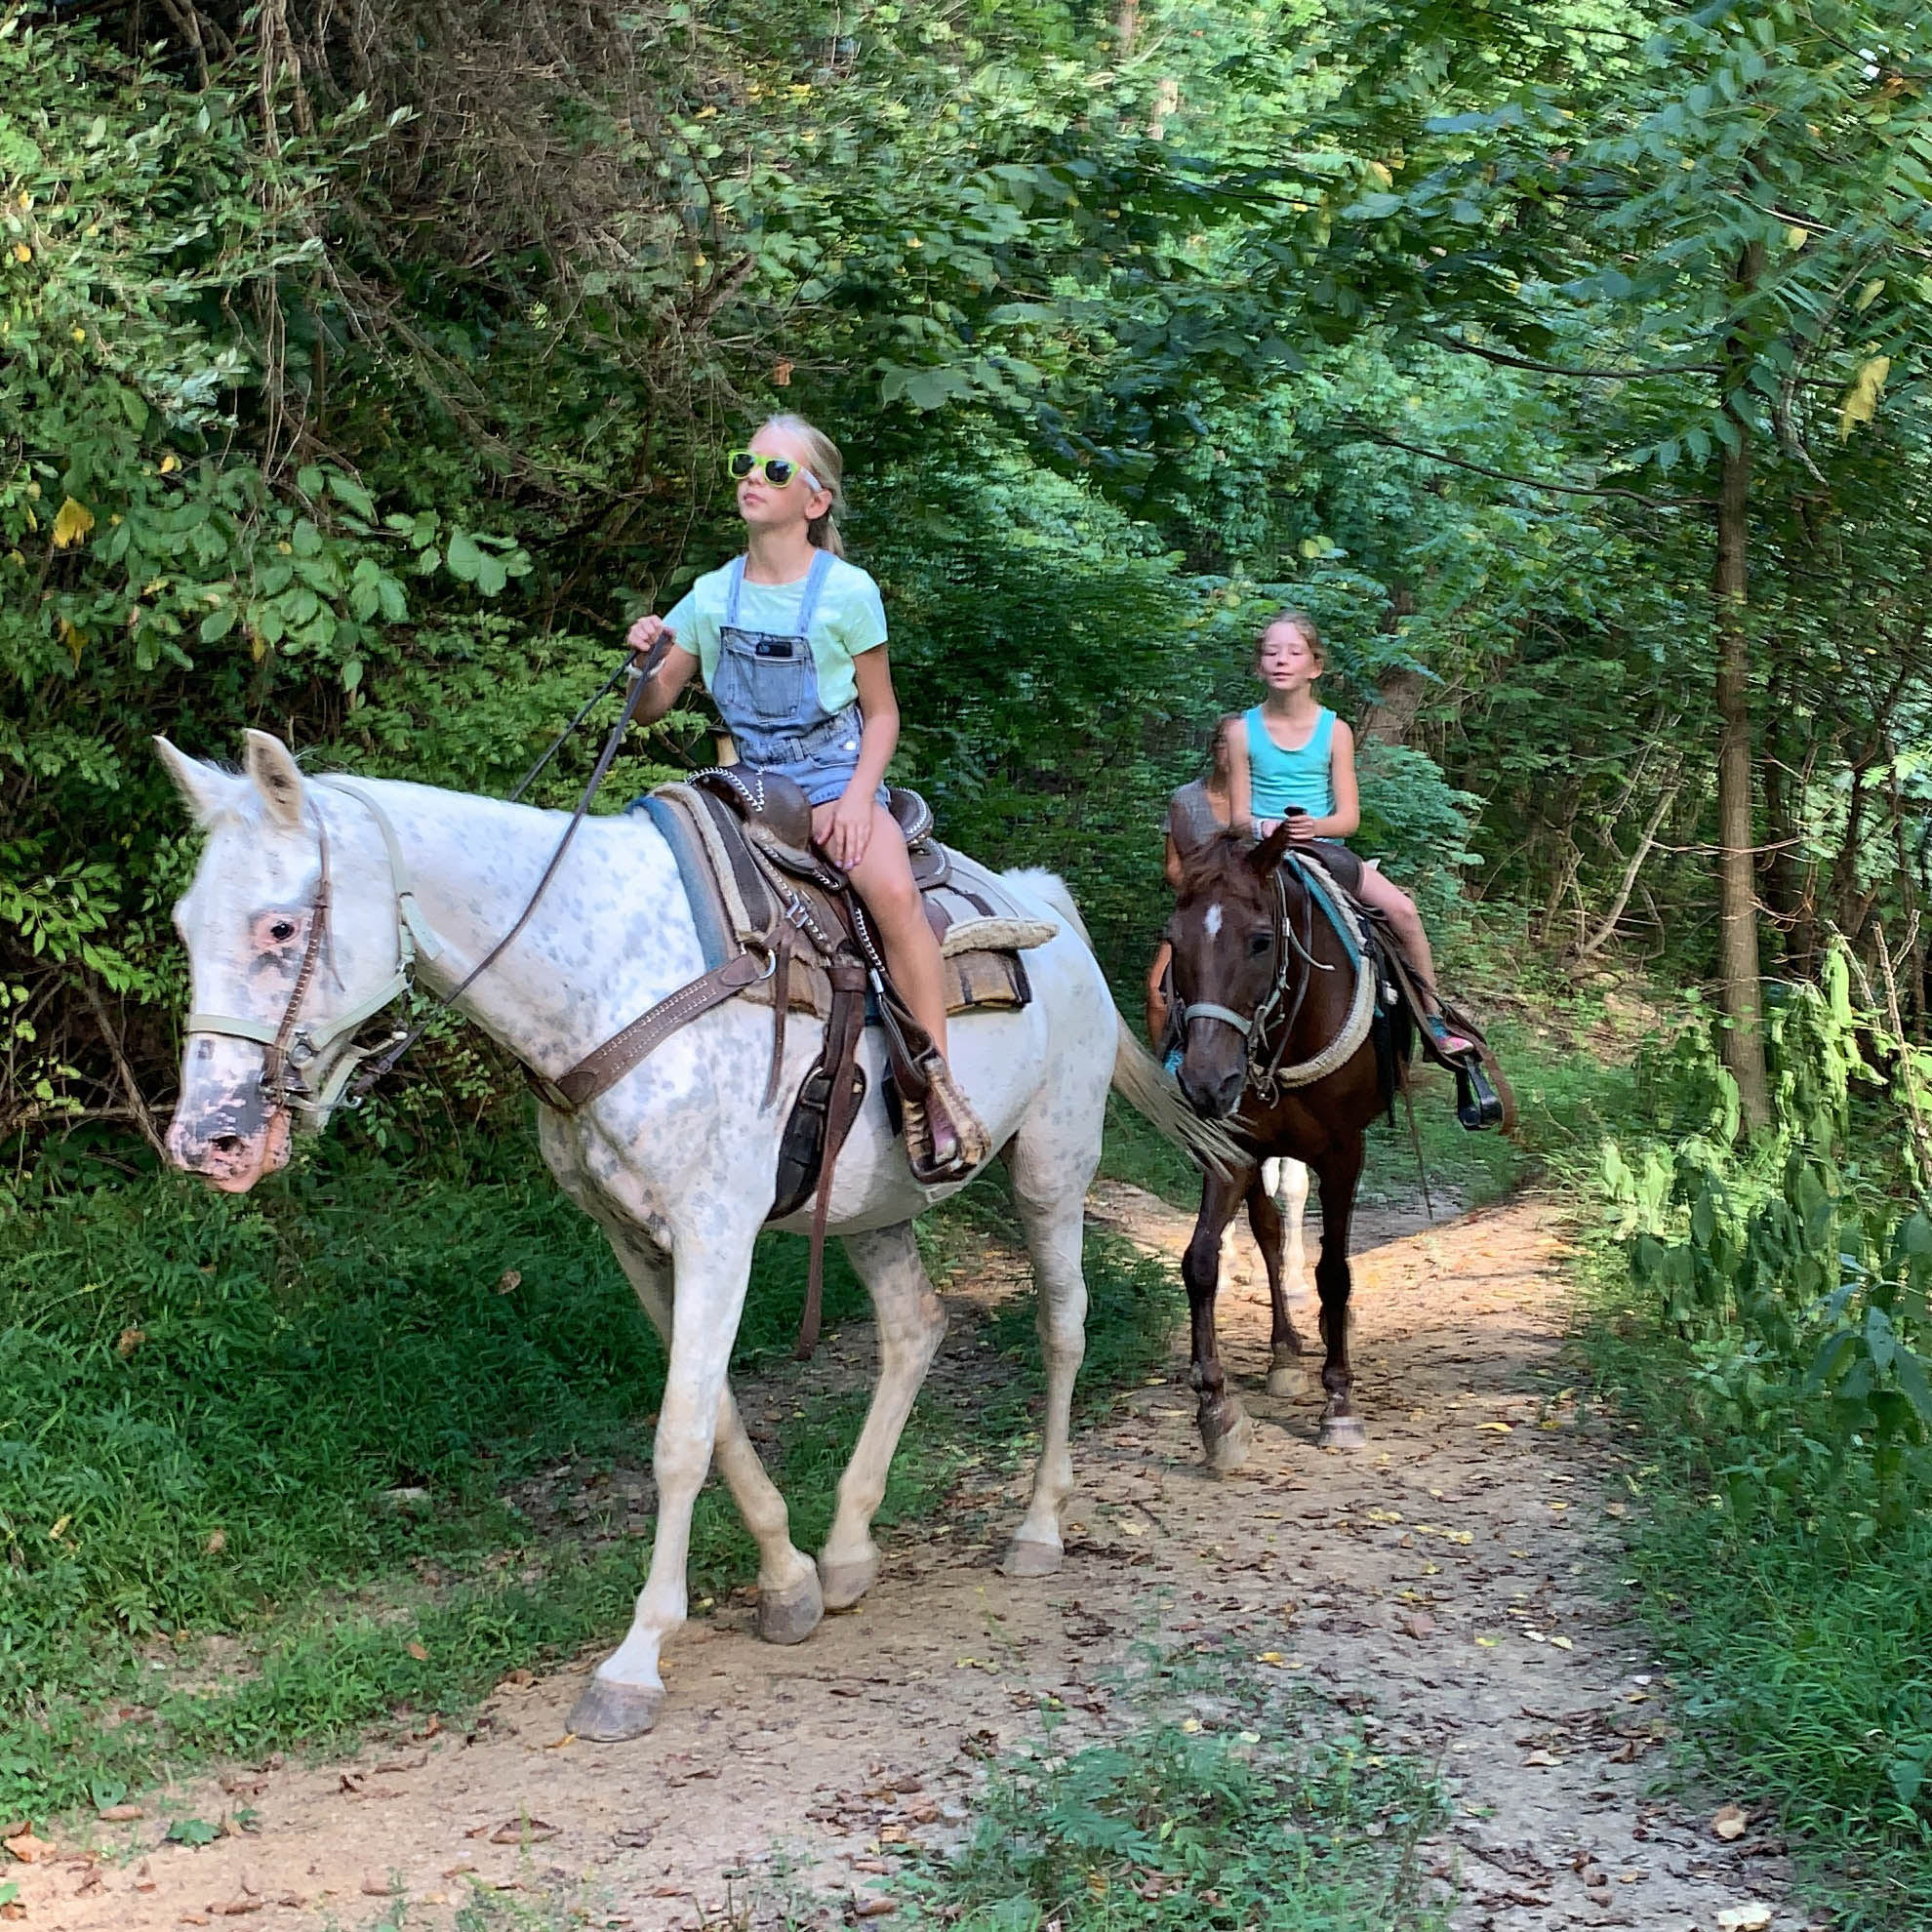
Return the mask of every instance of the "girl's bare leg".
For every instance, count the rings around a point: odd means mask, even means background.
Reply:
[[[902,830],[884,807],[874,805],[873,832],[865,856],[848,873],[876,928],[895,985],[904,1000],[944,1056],[947,1047],[944,967],[939,945],[926,921]],[[826,835],[835,807],[829,803],[814,808],[814,839]]]
[[[1378,869],[1364,866],[1356,896],[1364,903],[1385,914],[1408,956],[1426,979],[1428,988],[1432,988],[1435,977],[1431,951],[1423,922],[1412,899]]]

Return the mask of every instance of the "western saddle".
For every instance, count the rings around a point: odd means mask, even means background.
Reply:
[[[692,1019],[734,996],[773,1006],[772,1045],[761,1112],[779,1098],[788,1012],[798,1007],[825,1021],[825,1045],[803,1082],[782,1135],[772,1220],[784,1220],[812,1200],[811,1255],[799,1354],[810,1354],[819,1329],[825,1231],[835,1161],[865,1100],[868,1082],[857,1051],[867,1023],[880,1026],[887,1065],[884,1101],[895,1131],[904,1133],[916,1175],[933,1081],[947,1076],[934,1043],[893,986],[882,948],[849,878],[815,852],[810,806],[797,783],[773,772],[723,765],[658,788],[633,804],[646,812],[671,848],[704,951],[707,972],[648,1010],[561,1076],[530,1078],[539,1098],[558,1111],[574,1112],[597,1098]],[[949,1012],[1026,1005],[1031,993],[1019,951],[1051,940],[1058,928],[1002,900],[999,880],[932,838],[933,813],[916,791],[889,788],[889,810],[906,837],[927,922],[942,946]],[[970,1157],[976,1167],[992,1149],[976,1147]]]

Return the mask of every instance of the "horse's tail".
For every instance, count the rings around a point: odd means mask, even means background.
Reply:
[[[1225,1129],[1196,1115],[1182,1097],[1178,1085],[1142,1045],[1116,1008],[1116,1048],[1111,1087],[1167,1140],[1189,1154],[1197,1163],[1227,1177],[1250,1164],[1247,1158]],[[1048,905],[1076,933],[1091,953],[1092,941],[1066,882],[1054,873],[1030,868],[1006,875]]]

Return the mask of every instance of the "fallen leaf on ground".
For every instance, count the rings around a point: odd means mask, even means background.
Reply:
[[[122,1803],[105,1807],[99,1811],[98,1816],[102,1822],[129,1822],[142,1819],[144,1815],[142,1807],[137,1804]]]
[[[1556,1648],[1567,1651],[1574,1649],[1573,1640],[1566,1636],[1560,1635],[1554,1635],[1550,1638],[1550,1644]]]
[[[1425,1640],[1434,1632],[1436,1627],[1433,1619],[1422,1610],[1401,1615],[1397,1620],[1399,1629],[1416,1641]]]
[[[428,1752],[424,1751],[408,1759],[390,1761],[378,1764],[376,1768],[377,1773],[390,1775],[405,1773],[424,1767],[428,1760]]]
[[[52,1856],[56,1846],[50,1841],[38,1838],[29,1830],[4,1840],[7,1851],[18,1861],[24,1863],[34,1863]]]
[[[1512,1426],[1509,1424],[1500,1422],[1488,1422],[1476,1426],[1477,1432],[1489,1432],[1506,1433],[1512,1432]]]
[[[1719,1911],[1714,1917],[1720,1932],[1763,1932],[1772,1922],[1772,1909],[1761,1901]]]
[[[1715,1812],[1711,1821],[1711,1829],[1716,1837],[1727,1842],[1737,1839],[1745,1833],[1749,1821],[1747,1812],[1735,1802],[1728,1802]]]
[[[1526,1766],[1553,1767],[1561,1761],[1546,1750],[1536,1750],[1531,1751],[1520,1761]]]
[[[531,1818],[527,1820],[510,1819],[500,1824],[489,1834],[489,1842],[503,1844],[518,1844],[526,1842],[539,1842],[558,1835],[561,1829],[539,1819]]]
[[[535,1673],[527,1669],[518,1669],[508,1673],[497,1686],[497,1694],[508,1691],[521,1691],[533,1685],[535,1681]]]
[[[397,1888],[389,1877],[374,1874],[363,1877],[360,1888],[362,1895],[372,1897],[387,1897],[394,1896]]]

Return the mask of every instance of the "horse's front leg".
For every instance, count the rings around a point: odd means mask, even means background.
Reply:
[[[1321,1447],[1353,1448],[1365,1446],[1365,1432],[1351,1403],[1353,1378],[1348,1355],[1348,1308],[1351,1285],[1348,1251],[1351,1215],[1365,1153],[1363,1137],[1359,1132],[1343,1140],[1316,1168],[1323,1222],[1321,1248],[1316,1269],[1316,1285],[1321,1307],[1320,1325],[1326,1352],[1321,1377],[1327,1398],[1317,1438]]]
[[[1210,1467],[1218,1473],[1228,1473],[1245,1465],[1252,1445],[1253,1426],[1235,1394],[1228,1389],[1218,1353],[1215,1313],[1223,1231],[1248,1193],[1255,1172],[1248,1168],[1228,1180],[1212,1173],[1205,1178],[1200,1214],[1183,1260],[1183,1275],[1189,1299],[1191,1339],[1191,1383],[1197,1394],[1197,1423]]]
[[[1250,1187],[1247,1197],[1248,1221],[1266,1268],[1271,1311],[1270,1366],[1266,1389],[1270,1395],[1294,1395],[1301,1387],[1300,1359],[1304,1353],[1304,1343],[1290,1316],[1285,1293],[1283,1248],[1284,1223],[1280,1210],[1266,1184],[1268,1170],[1284,1163],[1267,1162]]]
[[[655,1441],[654,1467],[658,1496],[656,1533],[649,1573],[624,1642],[599,1666],[572,1713],[570,1728],[577,1736],[594,1741],[618,1741],[652,1729],[664,1698],[659,1658],[664,1638],[686,1620],[687,1566],[693,1509],[709,1466],[731,1352],[745,1295],[756,1223],[677,1230],[673,1234],[675,1292],[667,1376]]]
[[[716,1425],[715,1458],[740,1512],[759,1550],[757,1630],[762,1639],[781,1644],[796,1643],[809,1636],[823,1619],[824,1607],[817,1568],[791,1542],[785,1499],[771,1481],[745,1428],[728,1383],[720,1396]],[[646,1313],[668,1350],[673,1327],[672,1283],[668,1258],[640,1231],[628,1227],[606,1227],[612,1245]]]
[[[856,1604],[876,1578],[881,1558],[870,1533],[872,1519],[883,1498],[891,1461],[918,1391],[946,1334],[946,1316],[920,1260],[910,1222],[844,1237],[848,1257],[869,1292],[877,1317],[879,1374],[865,1423],[838,1487],[836,1515],[818,1566],[825,1608],[840,1610]]]

